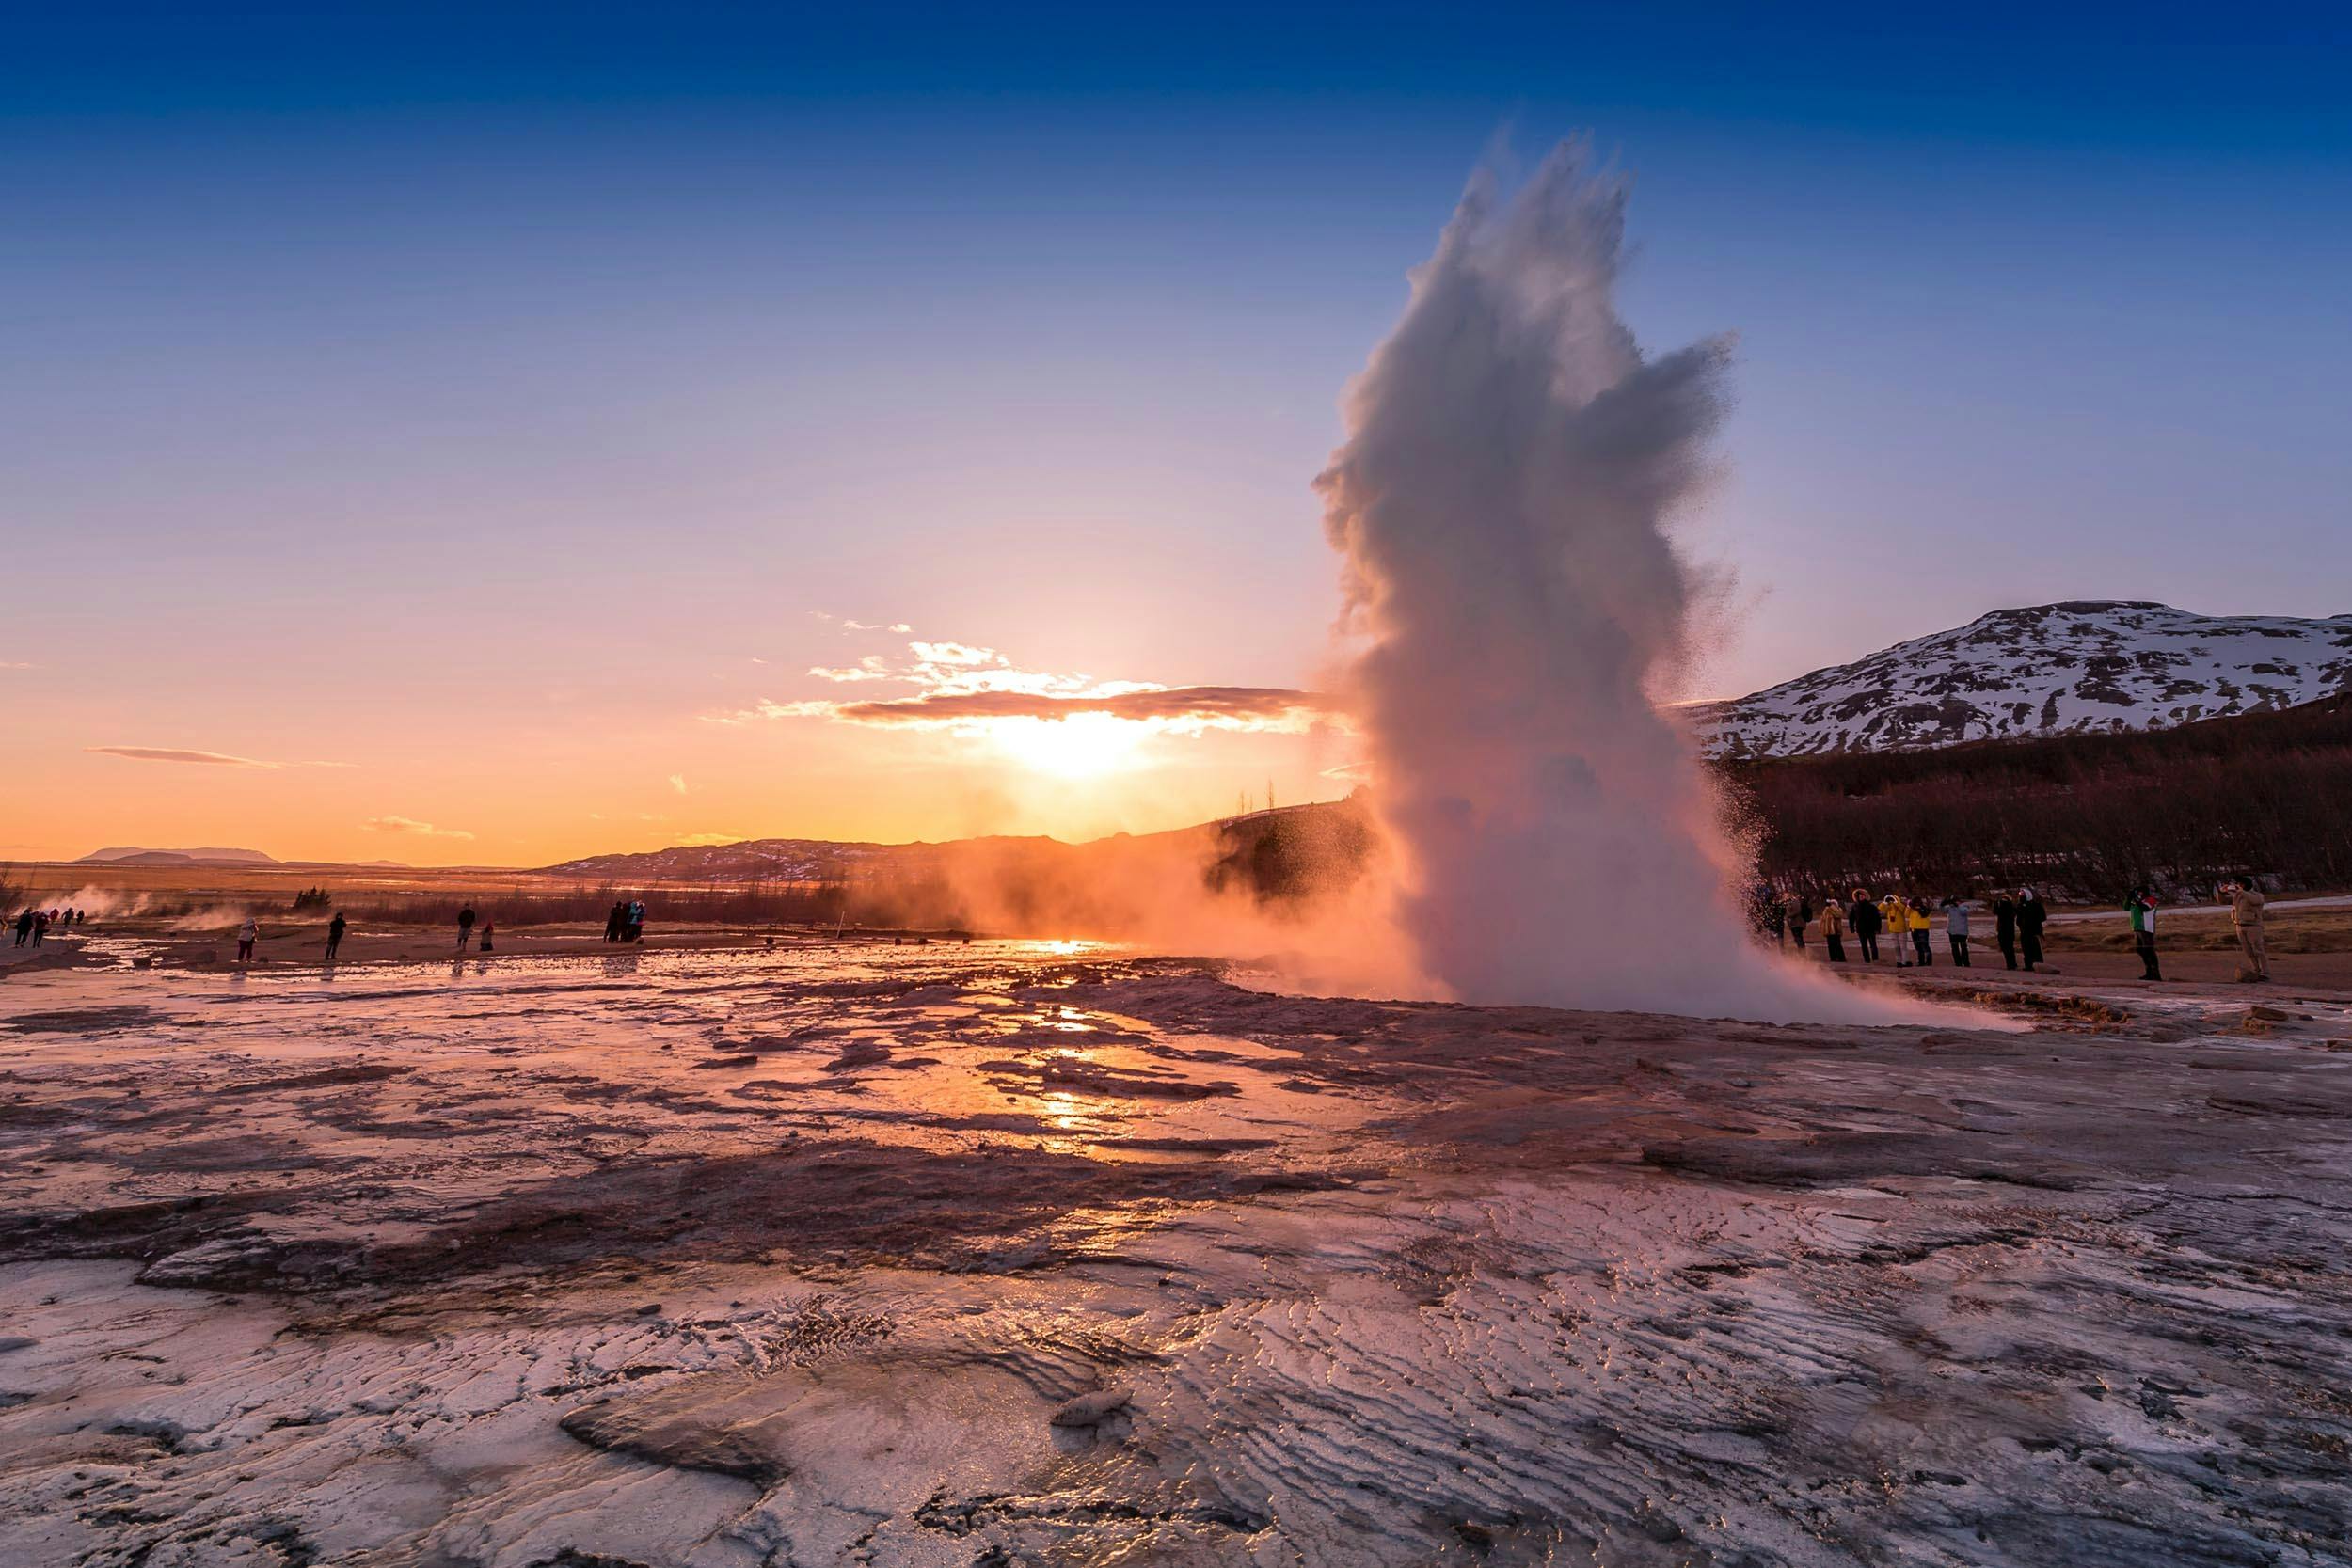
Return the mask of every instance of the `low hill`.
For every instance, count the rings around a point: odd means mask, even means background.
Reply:
[[[770,837],[716,845],[677,846],[651,851],[609,853],[580,858],[544,868],[548,874],[591,877],[621,882],[793,881],[837,880],[850,874],[930,854],[940,847],[926,844],[898,845]]]
[[[1854,662],[1821,669],[1743,698],[1688,708],[1710,754],[1737,759],[1943,747],[1975,741],[2165,729],[2210,719],[2289,708],[2326,697],[2352,684],[2352,618],[2214,617],[2144,601],[2071,601],[1990,613],[1960,627],[1896,644]]]
[[[281,863],[269,854],[251,849],[220,847],[179,848],[152,848],[141,847],[110,847],[88,853],[72,863],[101,863],[158,866],[185,865],[274,865]]]
[[[803,901],[819,910],[840,908],[866,923],[1011,930],[1066,929],[1115,935],[1148,928],[1155,907],[1186,881],[1271,903],[1294,900],[1352,882],[1369,852],[1372,830],[1353,800],[1282,808],[1152,834],[1121,834],[1074,845],[1048,837],[1001,837],[896,845],[778,838],[587,857],[543,868],[546,875],[595,878],[617,890],[718,884],[816,884],[834,888]]]

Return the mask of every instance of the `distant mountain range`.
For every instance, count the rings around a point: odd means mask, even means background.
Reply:
[[[114,867],[276,867],[289,870],[318,869],[409,869],[406,863],[389,860],[356,862],[281,861],[264,852],[241,848],[207,847],[165,849],[137,847],[111,847],[94,851],[67,863],[103,865]]]
[[[2202,720],[2288,708],[2330,696],[2352,683],[2352,614],[2326,619],[2204,616],[2144,601],[2074,601],[1991,612],[1961,627],[1902,642],[1851,663],[1821,669],[1740,699],[1687,707],[1710,755],[1730,758],[1926,749],[1982,740],[2165,729]]]
[[[73,863],[98,863],[160,866],[185,865],[276,865],[283,863],[262,851],[241,848],[208,847],[166,849],[138,847],[110,847],[88,853]]]

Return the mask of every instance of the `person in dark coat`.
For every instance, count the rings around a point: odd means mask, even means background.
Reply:
[[[2018,966],[2017,941],[2018,932],[2017,905],[2010,893],[2004,889],[1996,895],[1993,904],[1996,941],[2008,970],[2014,971]]]
[[[622,938],[622,932],[628,917],[628,906],[626,901],[615,901],[609,911],[604,939],[607,942],[618,942]]]
[[[2042,931],[2047,919],[2047,908],[2031,889],[2022,890],[2018,907],[2018,929],[2025,968],[2029,972],[2038,972],[2038,965],[2044,961],[2042,942]]]
[[[1882,918],[1877,905],[1864,889],[1856,888],[1849,913],[1850,923],[1857,940],[1863,961],[1875,963],[1879,956],[1877,938],[1882,923]]]
[[[459,951],[466,950],[478,915],[469,902],[460,911],[457,917],[458,937],[456,945]]]
[[[2145,980],[2154,982],[2162,981],[2155,942],[2156,911],[2153,895],[2146,888],[2133,890],[2127,904],[2135,941],[2135,947],[2143,963]]]
[[[339,911],[328,924],[325,958],[330,963],[335,959],[347,927],[347,920]]]
[[[15,937],[14,945],[20,947],[26,945],[36,921],[35,911],[28,907],[20,915],[14,924]]]

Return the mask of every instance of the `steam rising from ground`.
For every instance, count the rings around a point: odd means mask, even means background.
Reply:
[[[1724,839],[1692,741],[1653,702],[1654,680],[1686,655],[1695,584],[1667,529],[1706,472],[1710,436],[1724,411],[1728,343],[1715,340],[1646,359],[1612,303],[1622,257],[1626,186],[1563,146],[1515,193],[1482,170],[1415,281],[1406,314],[1348,394],[1349,437],[1322,479],[1330,540],[1344,556],[1351,626],[1369,640],[1349,673],[1348,693],[1375,770],[1377,809],[1399,858],[1396,917],[1431,980],[1465,1000],[1816,1021],[1885,1015],[1872,999],[1779,964],[1754,944],[1733,907],[1736,856]]]

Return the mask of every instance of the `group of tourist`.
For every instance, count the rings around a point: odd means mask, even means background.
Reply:
[[[1780,946],[1793,945],[1802,956],[1818,940],[1828,962],[1848,963],[1847,937],[1851,935],[1861,962],[1879,963],[1884,950],[1899,969],[1933,965],[1935,917],[1940,913],[1950,960],[1958,967],[1973,967],[1971,901],[1955,895],[1941,898],[1893,891],[1874,899],[1867,889],[1854,888],[1850,900],[1826,895],[1817,903],[1811,895],[1798,891],[1762,903],[1761,927]],[[2046,906],[2031,889],[2001,890],[1992,901],[1996,943],[2009,969],[2035,970],[2042,962],[2042,933],[2047,919]]]
[[[636,942],[643,939],[646,905],[641,900],[615,901],[610,910],[604,938],[607,942]]]
[[[15,947],[40,946],[52,929],[62,930],[77,927],[86,922],[87,911],[77,908],[62,908],[36,909],[28,907],[23,911],[14,922]]]
[[[1934,914],[1941,913],[1950,959],[1957,967],[1971,967],[1972,900],[1955,895],[1937,899],[1892,892],[1874,899],[1866,889],[1855,888],[1850,902],[1829,895],[1818,902],[1804,891],[1762,898],[1757,907],[1758,926],[1782,948],[1792,944],[1801,956],[1818,940],[1829,963],[1848,963],[1847,937],[1852,935],[1862,962],[1881,962],[1883,934],[1897,968],[1932,966]],[[1990,899],[1995,940],[2007,969],[2039,972],[2045,961],[2042,941],[2049,915],[2046,905],[2031,888],[1997,891]],[[2265,899],[2260,890],[2248,882],[2231,882],[2217,890],[2230,913],[2240,951],[2240,981],[2269,980],[2264,927]],[[2162,981],[2156,941],[2158,899],[2153,888],[2135,887],[2125,903],[2135,951],[2142,961],[2144,980]]]
[[[479,918],[479,951],[493,952],[495,943],[495,921],[479,917],[469,902],[462,906],[457,917],[457,951],[467,951]]]

